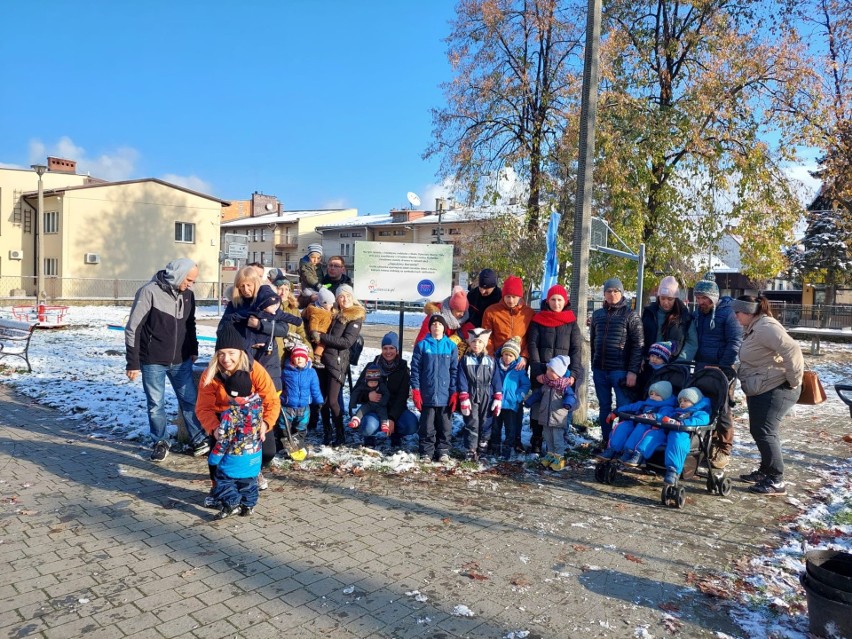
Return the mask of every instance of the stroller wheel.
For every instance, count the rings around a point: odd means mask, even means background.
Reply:
[[[596,481],[600,483],[605,483],[606,471],[606,463],[601,462],[596,464],[594,473]]]
[[[712,473],[708,473],[706,481],[706,489],[708,493],[713,494],[717,492],[717,482]]]
[[[683,508],[685,504],[686,500],[686,492],[685,488],[681,486],[676,489],[675,505],[679,509]]]
[[[725,476],[717,480],[717,491],[720,496],[727,496],[731,491],[732,486],[730,477]]]
[[[610,484],[614,484],[617,474],[617,467],[613,464],[609,464],[606,470],[606,483]]]
[[[669,497],[669,492],[672,486],[664,484],[661,490],[661,504],[664,506],[668,505]]]

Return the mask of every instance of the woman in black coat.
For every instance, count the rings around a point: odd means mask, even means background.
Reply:
[[[576,317],[570,307],[567,291],[562,286],[557,284],[548,289],[546,300],[547,308],[538,312],[533,318],[526,333],[527,347],[529,354],[531,385],[533,391],[542,385],[541,377],[545,374],[548,362],[554,357],[560,355],[569,355],[571,375],[569,379],[572,386],[582,379],[583,372],[581,366],[581,334],[576,322]],[[532,434],[530,451],[540,455],[543,427],[531,414],[530,423]]]
[[[344,385],[349,368],[349,350],[358,339],[366,313],[364,308],[354,297],[352,287],[343,284],[336,290],[336,309],[331,325],[326,333],[311,332],[310,337],[313,344],[322,344],[325,348],[321,358],[322,368],[317,368],[321,389],[325,402],[321,409],[324,433],[323,444],[339,446],[346,444],[343,421],[343,408],[340,402],[341,391]],[[332,435],[332,423],[334,427],[334,435]]]

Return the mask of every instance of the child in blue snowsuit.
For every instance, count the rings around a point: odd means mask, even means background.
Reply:
[[[645,435],[637,446],[637,450],[643,458],[649,457],[659,447],[665,443],[665,465],[666,469],[664,480],[666,484],[674,485],[682,473],[685,461],[690,449],[690,433],[653,427]],[[698,388],[690,387],[681,391],[678,396],[679,409],[675,410],[672,416],[663,420],[676,422],[688,426],[704,426],[710,424],[711,403]]]
[[[419,434],[420,461],[426,463],[437,459],[441,464],[449,462],[449,455],[452,431],[452,415],[458,400],[457,386],[458,364],[458,350],[454,342],[446,337],[447,321],[439,314],[430,315],[428,326],[430,334],[415,345],[411,363],[411,375],[412,399],[416,408],[420,411]]]
[[[467,461],[474,461],[486,454],[491,436],[493,418],[500,415],[502,404],[502,378],[498,373],[496,360],[485,352],[491,331],[481,328],[473,328],[468,333],[468,348],[459,361],[458,374],[459,405],[464,420],[463,437]]]
[[[620,420],[611,432],[607,447],[597,458],[603,461],[609,461],[620,455],[623,462],[630,466],[637,466],[639,461],[636,457],[636,446],[651,426],[647,424],[630,420]],[[623,406],[618,407],[617,411],[636,415],[640,415],[657,420],[671,415],[677,406],[671,383],[667,381],[658,381],[650,386],[648,390],[648,398]],[[607,418],[607,423],[611,423],[617,418],[617,413],[611,413]]]
[[[215,469],[215,484],[212,496],[222,507],[214,519],[223,519],[233,514],[239,507],[241,516],[250,516],[258,500],[257,476],[261,470],[261,455],[262,441],[261,436],[263,404],[260,395],[252,392],[252,382],[248,371],[236,371],[222,382],[230,400],[229,407],[221,415],[221,421],[216,433],[216,443],[208,458],[208,464]]]
[[[284,431],[290,435],[296,448],[301,448],[304,441],[310,414],[309,408],[311,404],[322,405],[324,401],[320,388],[318,376],[309,359],[309,353],[303,345],[298,345],[292,349],[289,360],[283,367],[281,378],[282,387],[281,398],[282,409],[279,425]]]
[[[497,364],[497,373],[502,379],[502,404],[500,412],[495,418],[491,433],[491,440],[490,447],[496,453],[500,453],[503,459],[510,459],[514,444],[519,439],[522,422],[523,403],[530,388],[531,383],[526,370],[515,370],[520,355],[521,341],[519,337],[512,337],[501,347]]]
[[[574,391],[569,382],[571,376],[569,356],[560,355],[551,359],[547,364],[543,385],[526,400],[525,405],[531,407],[530,417],[537,419],[543,428],[542,435],[548,452],[541,460],[541,464],[554,470],[562,470],[565,466],[565,430],[568,426],[572,411],[577,401]]]

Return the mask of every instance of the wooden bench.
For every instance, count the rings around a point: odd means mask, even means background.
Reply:
[[[32,371],[31,365],[28,358],[28,350],[33,332],[37,323],[32,324],[6,319],[0,319],[0,359],[9,356],[18,357],[22,359],[26,362],[28,369],[28,373]]]

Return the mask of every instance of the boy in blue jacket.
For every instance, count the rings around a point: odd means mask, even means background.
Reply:
[[[215,434],[217,441],[208,458],[208,464],[215,467],[215,484],[212,497],[221,505],[221,510],[213,517],[218,520],[227,518],[239,508],[241,517],[251,515],[258,500],[257,476],[261,471],[262,423],[262,401],[260,396],[252,391],[252,382],[248,371],[236,371],[222,382],[230,400],[229,408],[221,414],[221,423]]]
[[[411,377],[412,397],[415,407],[420,411],[419,436],[420,461],[426,463],[436,458],[439,463],[448,463],[452,430],[452,413],[455,409],[458,398],[457,387],[458,353],[456,345],[446,336],[447,322],[440,314],[433,314],[429,319],[429,335],[415,346],[411,363]]]
[[[517,362],[520,356],[521,346],[521,339],[516,336],[506,341],[500,350],[497,372],[502,381],[502,404],[499,414],[494,418],[495,424],[491,432],[491,447],[494,452],[501,454],[502,459],[510,459],[515,442],[519,439],[523,413],[523,403],[530,388],[531,383],[526,370],[516,370]]]
[[[282,409],[279,421],[279,426],[292,438],[294,451],[301,450],[305,437],[306,430],[310,415],[309,408],[311,404],[322,405],[324,401],[320,388],[318,376],[309,360],[309,353],[303,345],[298,345],[292,349],[289,360],[283,368],[281,378],[282,385],[281,400]],[[291,457],[297,460],[297,456],[291,450]]]
[[[653,427],[643,438],[637,446],[637,450],[643,459],[647,458],[660,446],[665,442],[665,464],[666,470],[663,483],[674,485],[682,472],[686,457],[690,449],[690,433]],[[690,387],[681,391],[678,396],[679,408],[675,410],[672,416],[663,418],[663,423],[681,424],[688,426],[704,426],[710,424],[711,403],[698,388]]]
[[[621,455],[621,461],[630,466],[636,466],[640,461],[637,457],[636,446],[651,426],[647,424],[626,419],[618,422],[611,432],[607,447],[597,458],[603,461],[612,460],[617,456]],[[618,407],[617,411],[659,420],[672,415],[676,407],[676,401],[671,383],[664,380],[653,384],[648,388],[648,398],[627,405]],[[611,413],[607,418],[607,423],[613,423],[618,413]]]
[[[486,454],[491,434],[493,420],[491,413],[496,417],[500,415],[502,402],[502,380],[496,369],[497,365],[493,357],[487,355],[486,348],[491,331],[481,328],[473,328],[468,333],[468,347],[465,354],[459,362],[458,375],[459,405],[464,419],[464,444],[466,451],[466,460],[475,461]]]

